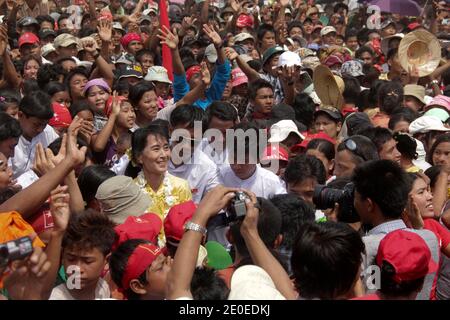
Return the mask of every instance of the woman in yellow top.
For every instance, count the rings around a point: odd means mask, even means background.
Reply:
[[[192,195],[187,181],[172,175],[167,172],[169,162],[171,154],[168,129],[162,126],[154,124],[137,130],[133,133],[132,140],[131,158],[134,166],[140,171],[137,176],[130,173],[131,176],[136,176],[135,181],[142,191],[150,196],[151,202],[148,212],[156,213],[163,221],[172,206],[179,204],[192,199]]]

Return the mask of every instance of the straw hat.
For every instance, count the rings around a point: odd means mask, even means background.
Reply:
[[[314,87],[316,92],[320,99],[323,105],[332,106],[340,110],[344,104],[344,100],[342,95],[344,91],[345,87],[344,80],[340,77],[335,75],[331,72],[329,68],[323,65],[320,65],[315,68],[313,76]]]
[[[401,40],[398,51],[401,66],[407,71],[411,69],[414,65],[418,67],[419,77],[423,77],[430,74],[438,67],[441,57],[441,47],[437,38],[429,32],[423,29],[419,29],[409,33]]]

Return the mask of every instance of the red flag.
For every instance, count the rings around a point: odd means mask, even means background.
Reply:
[[[173,76],[172,57],[170,48],[165,44],[163,44],[162,47],[162,61],[163,67],[165,67],[166,68],[168,72],[168,76],[171,81],[173,81]],[[160,24],[161,28],[165,26],[170,29],[170,25],[169,21],[167,5],[166,0],[160,0],[159,3],[160,20]]]

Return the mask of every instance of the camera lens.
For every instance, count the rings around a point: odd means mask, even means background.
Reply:
[[[333,189],[328,187],[324,185],[317,185],[314,190],[313,201],[317,209],[323,210],[327,209],[334,208],[335,203],[339,203],[343,194],[342,190]]]

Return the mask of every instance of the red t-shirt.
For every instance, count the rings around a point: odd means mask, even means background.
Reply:
[[[353,298],[350,300],[381,300],[381,298],[375,293],[373,294],[371,294],[360,297]]]
[[[442,225],[437,221],[432,218],[427,218],[429,219],[424,219],[424,229],[430,230],[431,231],[435,234],[439,241],[439,245],[441,249],[441,251],[445,249],[450,243],[450,231]]]

